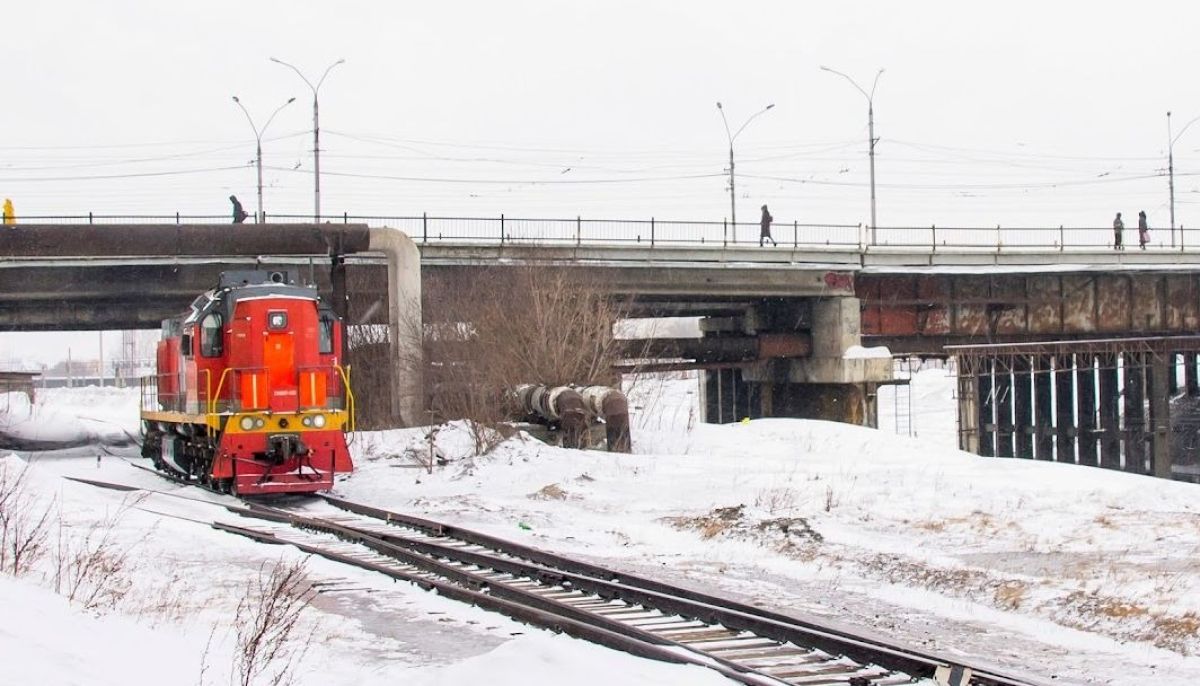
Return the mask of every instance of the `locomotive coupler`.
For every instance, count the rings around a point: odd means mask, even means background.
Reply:
[[[304,456],[308,454],[309,450],[298,434],[272,434],[267,437],[267,450],[265,454],[266,461],[274,465],[279,465],[295,456]]]

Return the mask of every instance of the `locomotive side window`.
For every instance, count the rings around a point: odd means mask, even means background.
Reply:
[[[322,314],[319,319],[318,333],[319,337],[319,354],[333,354],[333,335],[334,321],[332,317],[326,314]]]
[[[181,342],[180,346],[181,350],[181,354],[185,357],[193,357],[193,329],[189,328],[184,331],[181,337]]]
[[[268,329],[275,331],[286,330],[288,321],[287,312],[285,311],[268,311]]]
[[[220,313],[208,313],[201,322],[200,339],[200,354],[206,357],[218,357],[223,354],[222,319]]]

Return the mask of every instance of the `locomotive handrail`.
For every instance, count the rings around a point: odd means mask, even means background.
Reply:
[[[355,423],[354,398],[349,381],[349,369],[336,364],[328,366],[319,365],[311,369],[327,369],[331,368],[337,371],[343,382],[345,390],[350,430],[353,431]],[[217,415],[217,406],[227,375],[232,371],[241,372],[266,369],[266,367],[246,367],[242,368],[226,367],[219,378],[218,385],[215,393],[210,393],[207,399],[207,415]],[[208,374],[208,386],[211,387],[211,373],[208,369],[202,371]]]
[[[208,415],[216,415],[216,404],[224,385],[226,375],[235,368],[230,367],[226,367],[223,371],[219,380],[215,396],[211,392],[207,400],[208,400]],[[209,378],[211,381],[211,374]],[[203,370],[207,372],[208,370]]]
[[[349,415],[349,431],[355,431],[354,395],[349,380],[350,369],[348,364],[345,368],[335,364],[334,367],[340,373],[346,392],[347,404],[347,408]]]
[[[211,416],[215,414],[211,383],[211,369],[201,369],[197,371],[204,374],[206,378],[205,381],[206,405],[208,410],[206,419],[210,426],[215,425]]]

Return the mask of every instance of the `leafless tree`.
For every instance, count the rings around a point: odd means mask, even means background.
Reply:
[[[486,452],[502,438],[495,429],[508,415],[502,401],[505,390],[524,383],[551,385],[612,385],[620,379],[612,368],[621,355],[614,339],[614,327],[627,311],[627,305],[613,300],[600,285],[570,269],[540,267],[479,268],[458,270],[440,278],[432,279],[424,292],[424,321],[402,323],[420,332],[428,412],[433,422],[466,418],[475,429],[477,453]]]

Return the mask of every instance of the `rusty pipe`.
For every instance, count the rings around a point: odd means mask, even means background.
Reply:
[[[617,389],[605,386],[589,386],[578,389],[587,409],[605,421],[608,452],[631,453],[631,442],[628,401],[624,393]]]
[[[532,384],[523,384],[513,389],[515,404],[519,411],[527,416],[533,416],[551,423],[558,424],[562,432],[562,447],[578,449],[583,446],[583,439],[588,423],[588,413],[583,400],[578,391],[568,386],[550,387]]]

